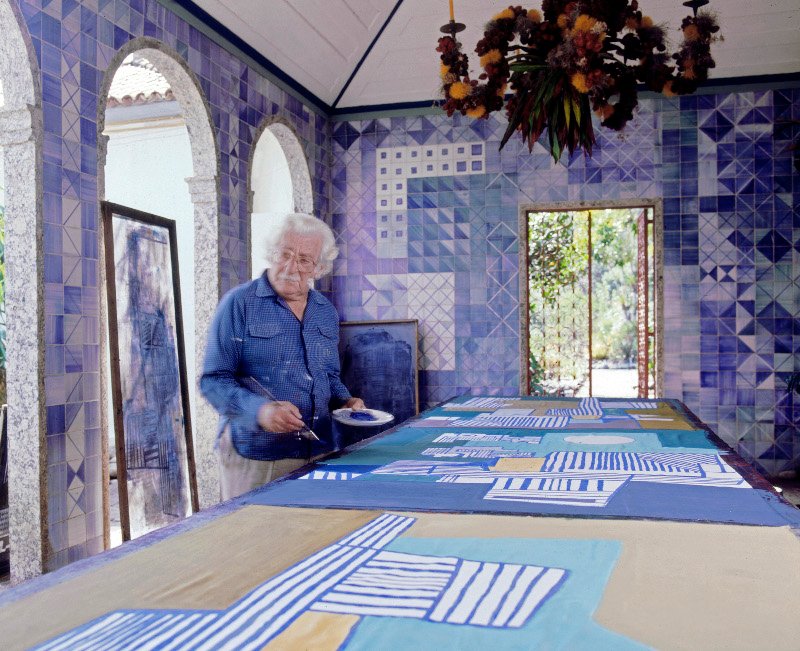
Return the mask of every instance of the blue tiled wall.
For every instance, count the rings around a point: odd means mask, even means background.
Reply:
[[[593,158],[565,157],[556,165],[539,145],[530,153],[513,138],[500,153],[497,148],[505,126],[503,119],[476,121],[443,115],[344,122],[333,124],[331,208],[343,255],[334,272],[332,292],[344,319],[419,318],[422,337],[421,402],[433,403],[466,391],[504,395],[519,392],[519,324],[518,213],[521,204],[664,197],[665,396],[680,398],[732,446],[763,470],[772,473],[800,464],[800,400],[786,396],[785,379],[800,368],[800,182],[792,167],[790,119],[800,118],[800,90],[781,90],[643,100],[636,118],[621,135],[601,128]],[[471,151],[476,144],[485,147],[483,167],[440,168],[442,159],[458,164],[453,147]],[[454,353],[450,364],[435,352],[449,347]],[[428,173],[413,160],[433,161]],[[407,232],[386,227],[407,221]]]
[[[41,70],[44,131],[44,246],[47,440],[48,542],[52,552],[47,569],[53,569],[102,549],[102,495],[98,352],[102,329],[99,319],[98,253],[97,125],[98,93],[109,63],[119,49],[135,37],[148,36],[167,44],[186,61],[199,80],[210,110],[219,150],[221,261],[222,291],[247,279],[247,167],[254,133],[265,116],[280,115],[293,125],[306,150],[313,182],[315,208],[323,215],[328,215],[328,119],[271,83],[154,0],[23,0],[19,2]]]

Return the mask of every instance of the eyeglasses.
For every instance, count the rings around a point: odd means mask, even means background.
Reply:
[[[273,261],[279,264],[288,264],[294,260],[299,270],[304,272],[308,272],[314,270],[318,262],[309,256],[303,255],[297,255],[294,251],[287,249],[273,250]]]

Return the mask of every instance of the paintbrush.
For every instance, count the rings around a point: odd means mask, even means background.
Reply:
[[[271,391],[252,376],[243,379],[243,384],[252,392],[267,398],[273,401],[278,401],[278,400]],[[301,435],[312,441],[320,441],[320,438],[307,426],[297,432]]]

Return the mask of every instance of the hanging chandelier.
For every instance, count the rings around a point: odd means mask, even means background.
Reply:
[[[675,54],[667,53],[665,29],[640,11],[637,0],[543,0],[541,12],[511,5],[486,23],[484,35],[475,48],[482,71],[477,80],[469,77],[469,61],[455,37],[465,26],[455,22],[453,4],[450,0],[450,22],[442,27],[437,49],[441,56],[442,107],[450,117],[456,112],[480,120],[504,108],[509,122],[500,144],[500,150],[517,130],[530,151],[546,129],[546,145],[556,163],[565,150],[581,149],[590,157],[595,140],[591,113],[598,115],[601,126],[620,131],[632,117],[638,102],[638,85],[670,97],[693,93],[715,65],[709,49],[719,30],[714,14],[697,10],[709,0],[692,0],[682,3],[694,11],[681,22],[683,40]]]

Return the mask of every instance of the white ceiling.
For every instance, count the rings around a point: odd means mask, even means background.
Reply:
[[[450,19],[447,0],[245,0],[194,0],[195,4],[243,40],[274,65],[329,106],[339,109],[400,103],[433,101],[439,97],[438,55],[435,51],[440,27]],[[738,83],[744,78],[800,72],[800,0],[714,0],[705,8],[716,12],[724,40],[711,47],[717,66],[710,78]],[[483,31],[483,25],[496,13],[508,6],[510,1],[454,0],[456,20],[468,26],[458,37],[471,54]],[[640,9],[665,27],[674,44],[680,42],[680,21],[691,12],[678,0],[640,0]],[[396,7],[396,11],[361,66],[357,65]],[[477,67],[477,55],[472,54],[469,61]],[[348,86],[348,80],[355,69],[359,69]]]

